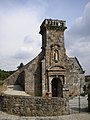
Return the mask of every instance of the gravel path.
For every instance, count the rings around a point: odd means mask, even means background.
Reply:
[[[53,117],[55,116],[49,117],[30,117],[20,116],[10,115],[0,111],[0,120],[90,120],[90,114],[88,113],[86,113],[74,114],[61,116],[57,116]]]
[[[11,85],[6,87],[8,87],[8,88],[5,92],[4,90],[4,94],[16,95],[20,95],[29,96],[31,95],[26,94],[25,91],[23,91],[22,87],[19,85]]]

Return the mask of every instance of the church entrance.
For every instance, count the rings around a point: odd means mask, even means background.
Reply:
[[[63,88],[61,80],[58,78],[53,78],[52,81],[52,97],[63,97]]]

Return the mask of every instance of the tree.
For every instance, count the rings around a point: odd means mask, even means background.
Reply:
[[[85,78],[85,82],[90,82],[90,75],[86,75]]]
[[[20,69],[25,65],[23,63],[19,63],[21,64],[16,68]]]
[[[8,71],[5,71],[0,69],[0,81],[3,81],[4,80],[12,74]],[[12,71],[12,73],[13,73],[13,72]]]

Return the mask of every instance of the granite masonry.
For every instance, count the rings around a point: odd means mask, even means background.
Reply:
[[[67,27],[66,26],[66,22],[62,20],[59,20],[45,19],[41,25],[40,28],[40,33],[42,36],[42,50],[40,54],[22,68],[17,70],[16,72],[6,79],[1,88],[1,92],[3,93],[3,90],[7,89],[8,84],[9,85],[20,85],[26,93],[30,95],[31,96],[24,97],[26,96],[20,97],[22,96],[8,96],[4,94],[0,95],[0,99],[1,103],[0,108],[3,111],[10,112],[11,114],[28,115],[32,116],[35,115],[43,115],[41,116],[50,115],[54,115],[69,114],[69,109],[68,105],[69,99],[69,95],[78,95],[81,87],[83,87],[84,83],[84,72],[77,58],[69,58],[66,54],[66,52],[64,42],[64,32]],[[11,106],[8,105],[11,103]],[[11,100],[11,102],[8,101]]]
[[[48,97],[50,98],[44,97],[37,97],[25,96],[5,95],[0,95],[0,108],[2,108],[1,111],[8,112],[6,113],[13,114],[21,116],[57,116],[62,115],[69,114],[68,108],[69,104],[68,106],[68,101],[67,99],[63,99],[59,97],[60,98],[54,97]]]

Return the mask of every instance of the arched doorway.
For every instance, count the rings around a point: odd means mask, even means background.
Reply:
[[[63,86],[61,80],[58,78],[53,78],[52,81],[52,97],[63,97]]]

